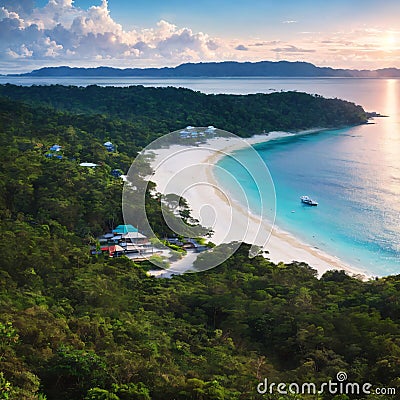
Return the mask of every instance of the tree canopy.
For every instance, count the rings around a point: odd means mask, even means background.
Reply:
[[[336,110],[331,124],[362,123],[363,111],[351,104],[297,93],[247,96],[208,96],[182,89],[108,88],[39,87],[23,88],[6,85],[0,91],[0,129],[0,350],[0,399],[37,400],[92,400],[253,399],[260,398],[256,391],[257,384],[265,378],[275,382],[323,382],[335,378],[337,371],[346,371],[352,382],[370,382],[376,387],[398,387],[400,372],[400,275],[364,282],[337,271],[329,271],[319,280],[311,267],[302,263],[274,264],[263,257],[248,258],[249,245],[243,244],[235,254],[214,270],[158,280],[145,274],[146,264],[137,265],[126,258],[89,257],[88,244],[93,237],[121,223],[122,180],[110,174],[116,168],[126,171],[139,149],[161,133],[191,124],[222,126],[245,135],[273,126],[289,126],[293,129],[310,127]],[[169,233],[161,217],[160,194],[148,195],[149,220],[159,237]],[[56,157],[46,157],[54,143],[62,146]],[[116,151],[108,152],[103,143],[109,140],[116,145]],[[81,167],[79,162],[95,162],[98,168]],[[279,400],[279,395],[272,394],[264,398]],[[394,396],[369,397],[385,400]],[[327,399],[333,396],[301,397]],[[190,215],[182,199],[186,218]]]

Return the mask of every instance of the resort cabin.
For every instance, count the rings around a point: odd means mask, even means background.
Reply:
[[[190,126],[189,126],[184,129],[185,130],[180,131],[180,137],[185,139],[190,138],[197,138],[200,134],[200,133],[196,131],[194,127]],[[201,134],[202,136],[204,135],[202,134]]]
[[[142,255],[149,253],[153,254],[153,247],[151,243],[147,237],[139,232],[129,232],[121,236],[123,240],[119,243],[125,249],[126,253],[138,253]]]
[[[213,126],[208,126],[206,130],[205,129],[205,133],[215,135],[216,128]]]
[[[106,147],[107,151],[112,152],[116,149],[115,148],[113,144],[109,141],[105,142],[103,145]]]
[[[120,176],[124,174],[123,173],[122,171],[118,169],[115,169],[111,171],[111,175],[116,178],[122,177]]]
[[[61,150],[62,146],[60,146],[56,144],[52,145],[54,146],[51,146],[49,150],[52,151],[57,152]]]
[[[109,252],[110,257],[119,257],[123,255],[124,255],[124,250],[121,246],[117,245],[112,245],[114,246],[109,246],[108,250]]]
[[[126,243],[127,242],[135,244],[145,244],[149,243],[149,239],[144,235],[138,232],[130,232],[128,233],[123,235],[123,239]]]
[[[119,225],[114,229],[112,230],[113,234],[126,234],[131,232],[136,233],[138,232],[138,229],[132,225],[128,224],[126,225]]]
[[[106,233],[98,239],[102,252],[107,252],[111,255],[109,256],[116,257],[126,253],[131,259],[140,260],[144,260],[154,254],[154,249],[149,239],[144,235],[139,232],[137,228],[128,224],[126,225],[119,225],[110,233]],[[96,254],[95,249],[92,249],[92,254]]]
[[[189,132],[185,130],[184,130],[180,132],[180,137],[186,139],[186,138],[190,138],[191,136],[190,132]]]

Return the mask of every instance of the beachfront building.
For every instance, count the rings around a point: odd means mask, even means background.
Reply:
[[[120,234],[120,235],[129,233],[130,232],[134,232],[134,233],[138,232],[138,229],[132,225],[128,224],[126,225],[119,225],[114,229],[111,231],[115,234]]]
[[[147,237],[139,232],[129,232],[121,236],[122,238],[120,244],[125,250],[126,254],[135,254],[139,256],[144,257],[147,255],[152,255],[154,252],[153,246]]]
[[[214,136],[216,133],[216,128],[211,125],[206,128],[207,129],[201,128],[196,130],[196,128],[192,126],[187,126],[184,130],[180,131],[180,138],[184,139],[193,138],[203,137],[207,135],[208,136]]]
[[[206,134],[215,135],[216,128],[213,126],[208,126],[208,128],[204,131]]]
[[[204,133],[200,131],[200,132],[196,130],[193,126],[187,126],[184,130],[180,131],[180,138],[186,139],[191,138],[196,138],[200,136],[204,136]]]
[[[154,248],[150,241],[146,236],[139,232],[137,228],[128,224],[126,225],[119,225],[110,232],[103,235],[98,240],[100,247],[101,253],[108,253],[111,257],[115,257],[123,255],[126,255],[133,260],[138,261],[147,259],[154,254]],[[92,248],[92,254],[97,254],[93,250]]]
[[[180,137],[184,139],[189,138],[191,137],[190,132],[186,130],[182,130],[180,133]]]

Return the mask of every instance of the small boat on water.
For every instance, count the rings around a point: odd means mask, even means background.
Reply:
[[[300,198],[302,203],[312,206],[317,206],[318,204],[319,203],[315,201],[308,196],[301,196]]]

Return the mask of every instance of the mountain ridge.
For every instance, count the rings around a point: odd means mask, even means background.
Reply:
[[[342,77],[365,78],[391,78],[400,77],[400,69],[396,68],[385,68],[374,70],[336,69],[329,67],[319,67],[307,62],[271,61],[249,62],[224,61],[222,62],[212,62],[186,63],[173,67],[147,68],[127,68],[123,69],[119,68],[101,66],[92,68],[63,66],[55,67],[44,67],[27,73],[19,74],[10,74],[6,76],[55,77],[75,76],[80,77],[91,76],[102,77],[158,77],[162,78],[185,77],[301,77]]]

